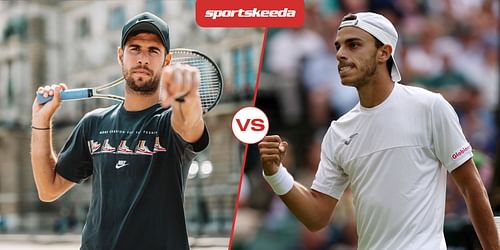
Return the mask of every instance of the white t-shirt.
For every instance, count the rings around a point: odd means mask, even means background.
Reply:
[[[457,116],[450,104],[441,95],[419,88],[396,84],[390,95],[384,102],[373,108],[364,108],[359,104],[337,121],[333,121],[323,140],[319,167],[311,188],[339,200],[349,182],[353,191],[356,216],[359,249],[395,250],[400,249],[446,249],[443,229],[446,183],[446,171],[450,172],[472,157],[472,148],[463,135]]]

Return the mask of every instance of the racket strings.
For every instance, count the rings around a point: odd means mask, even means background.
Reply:
[[[103,85],[95,88],[95,91],[99,91],[107,89],[115,86],[119,84],[123,81],[124,81],[124,77],[122,77],[113,81]]]
[[[172,63],[174,64],[178,63],[185,64],[195,67],[200,71],[200,80],[199,93],[203,110],[206,112],[216,105],[220,98],[222,90],[222,79],[219,71],[212,61],[206,58],[202,55],[189,51],[172,51],[173,53]]]

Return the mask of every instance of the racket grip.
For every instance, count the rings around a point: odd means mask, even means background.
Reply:
[[[182,103],[185,101],[185,98],[188,93],[184,94],[175,98],[175,101]]]
[[[61,100],[65,101],[66,100],[72,100],[85,99],[91,97],[92,97],[93,93],[92,89],[88,88],[78,88],[74,89],[70,89],[62,91],[61,92]],[[51,95],[46,98],[42,95],[38,93],[37,94],[37,99],[40,104],[44,104],[52,100],[53,98]]]

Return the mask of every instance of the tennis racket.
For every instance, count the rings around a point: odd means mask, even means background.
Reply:
[[[223,79],[219,68],[214,61],[204,54],[198,51],[190,49],[180,48],[171,50],[172,55],[171,64],[177,64],[175,63],[186,64],[195,67],[200,71],[200,82],[199,91],[203,112],[206,113],[215,107],[221,99],[223,86]],[[122,77],[118,79],[108,83],[92,88],[80,88],[68,89],[61,92],[61,100],[65,101],[70,100],[77,100],[95,98],[102,98],[120,101],[124,101],[124,97],[116,95],[100,93],[102,91],[113,87],[124,82],[124,78]],[[52,100],[52,95],[46,98],[42,95],[37,93],[38,103],[43,104]],[[176,101],[183,101],[184,96],[176,98]]]

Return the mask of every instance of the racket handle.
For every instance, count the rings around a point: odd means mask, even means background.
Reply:
[[[188,93],[186,93],[182,95],[175,98],[175,101],[182,103],[185,101],[185,97],[186,97]]]
[[[61,100],[65,101],[66,100],[70,100],[85,99],[91,97],[92,97],[93,93],[92,89],[88,88],[76,88],[74,89],[70,89],[61,91]],[[44,104],[52,100],[53,98],[51,95],[46,98],[42,95],[38,93],[37,93],[37,99],[40,104]]]

